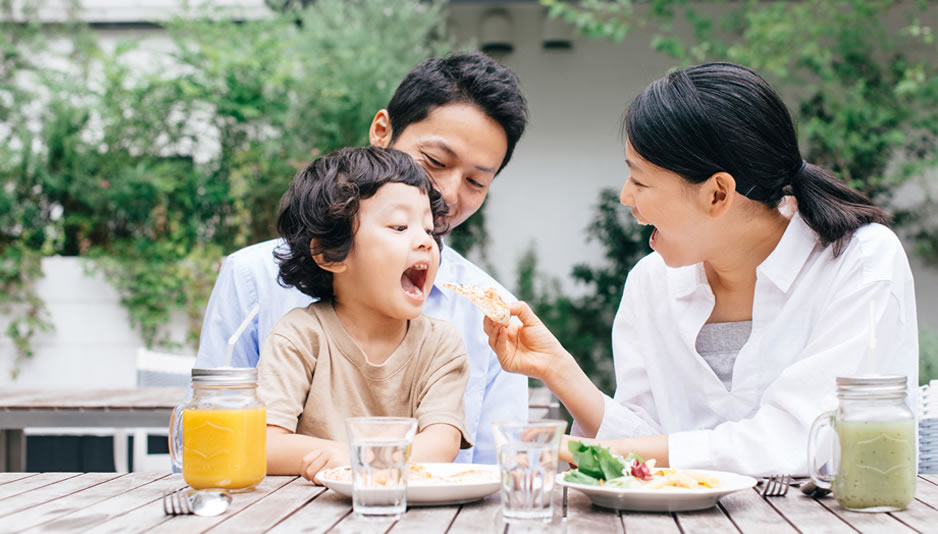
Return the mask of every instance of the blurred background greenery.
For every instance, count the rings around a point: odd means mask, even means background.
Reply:
[[[315,157],[343,146],[367,143],[367,126],[408,70],[425,58],[457,49],[446,28],[446,1],[366,0],[271,1],[277,13],[261,20],[236,20],[220,11],[198,11],[165,24],[175,49],[155,58],[150,69],[132,68],[128,57],[141,51],[133,40],[105,51],[85,25],[75,22],[50,28],[31,21],[11,23],[14,0],[0,0],[0,96],[0,314],[14,317],[5,331],[25,358],[37,333],[49,328],[48,311],[32,289],[41,274],[40,257],[51,255],[84,256],[120,290],[122,301],[148,345],[173,345],[163,328],[174,310],[184,310],[190,322],[188,343],[196,345],[204,308],[223,255],[274,235],[277,201],[298,168]],[[933,30],[919,18],[929,3],[876,0],[807,0],[800,2],[714,2],[724,7],[704,15],[684,0],[583,0],[577,3],[542,0],[552,16],[565,18],[593,39],[621,40],[637,29],[650,33],[649,46],[671,58],[674,67],[718,58],[743,63],[761,72],[793,102],[806,159],[827,167],[889,209],[898,230],[916,244],[916,252],[933,262],[938,256],[934,202],[926,193],[905,204],[894,203],[894,193],[938,164],[938,61]],[[613,391],[610,329],[628,269],[647,252],[647,235],[618,204],[618,191],[601,191],[586,238],[604,247],[603,262],[574,267],[575,294],[565,294],[562,283],[541,273],[534,248],[520,261],[513,290],[533,307],[603,390]],[[485,263],[486,228],[483,209],[448,237],[447,244]],[[922,382],[938,377],[938,335],[923,328],[921,343]],[[886,31],[886,17],[903,17],[900,32]],[[909,47],[931,53],[908,54]]]

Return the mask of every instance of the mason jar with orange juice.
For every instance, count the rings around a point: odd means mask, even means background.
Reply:
[[[174,465],[181,469],[185,482],[194,489],[218,488],[238,492],[253,490],[266,476],[266,409],[257,396],[257,371],[253,368],[192,369],[192,398],[177,408],[170,423],[170,450]],[[181,441],[177,436],[181,431]]]

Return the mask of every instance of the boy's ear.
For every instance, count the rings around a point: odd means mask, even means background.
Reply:
[[[392,129],[389,115],[387,109],[381,109],[376,114],[369,129],[369,141],[371,145],[386,148],[390,147],[392,136]]]
[[[322,253],[316,253],[315,240],[310,242],[310,251],[313,259],[319,267],[334,274],[342,272],[347,269],[345,262],[330,262],[326,261]]]
[[[701,185],[700,190],[701,198],[705,212],[713,218],[718,218],[727,212],[732,205],[735,199],[736,185],[735,179],[729,173],[720,171],[714,174],[705,182]]]

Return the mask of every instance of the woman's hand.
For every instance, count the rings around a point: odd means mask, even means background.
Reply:
[[[521,322],[513,321],[507,326],[498,325],[486,317],[483,323],[484,330],[489,335],[489,343],[495,352],[503,369],[509,372],[518,373],[542,380],[550,386],[549,378],[554,370],[569,356],[559,342],[525,302],[516,302],[510,305],[511,314],[518,317]]]

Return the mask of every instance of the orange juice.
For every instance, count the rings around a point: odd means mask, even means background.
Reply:
[[[263,407],[240,409],[184,409],[182,413],[182,470],[184,479],[193,489],[214,488],[245,491],[252,490],[266,476],[266,411]]]

